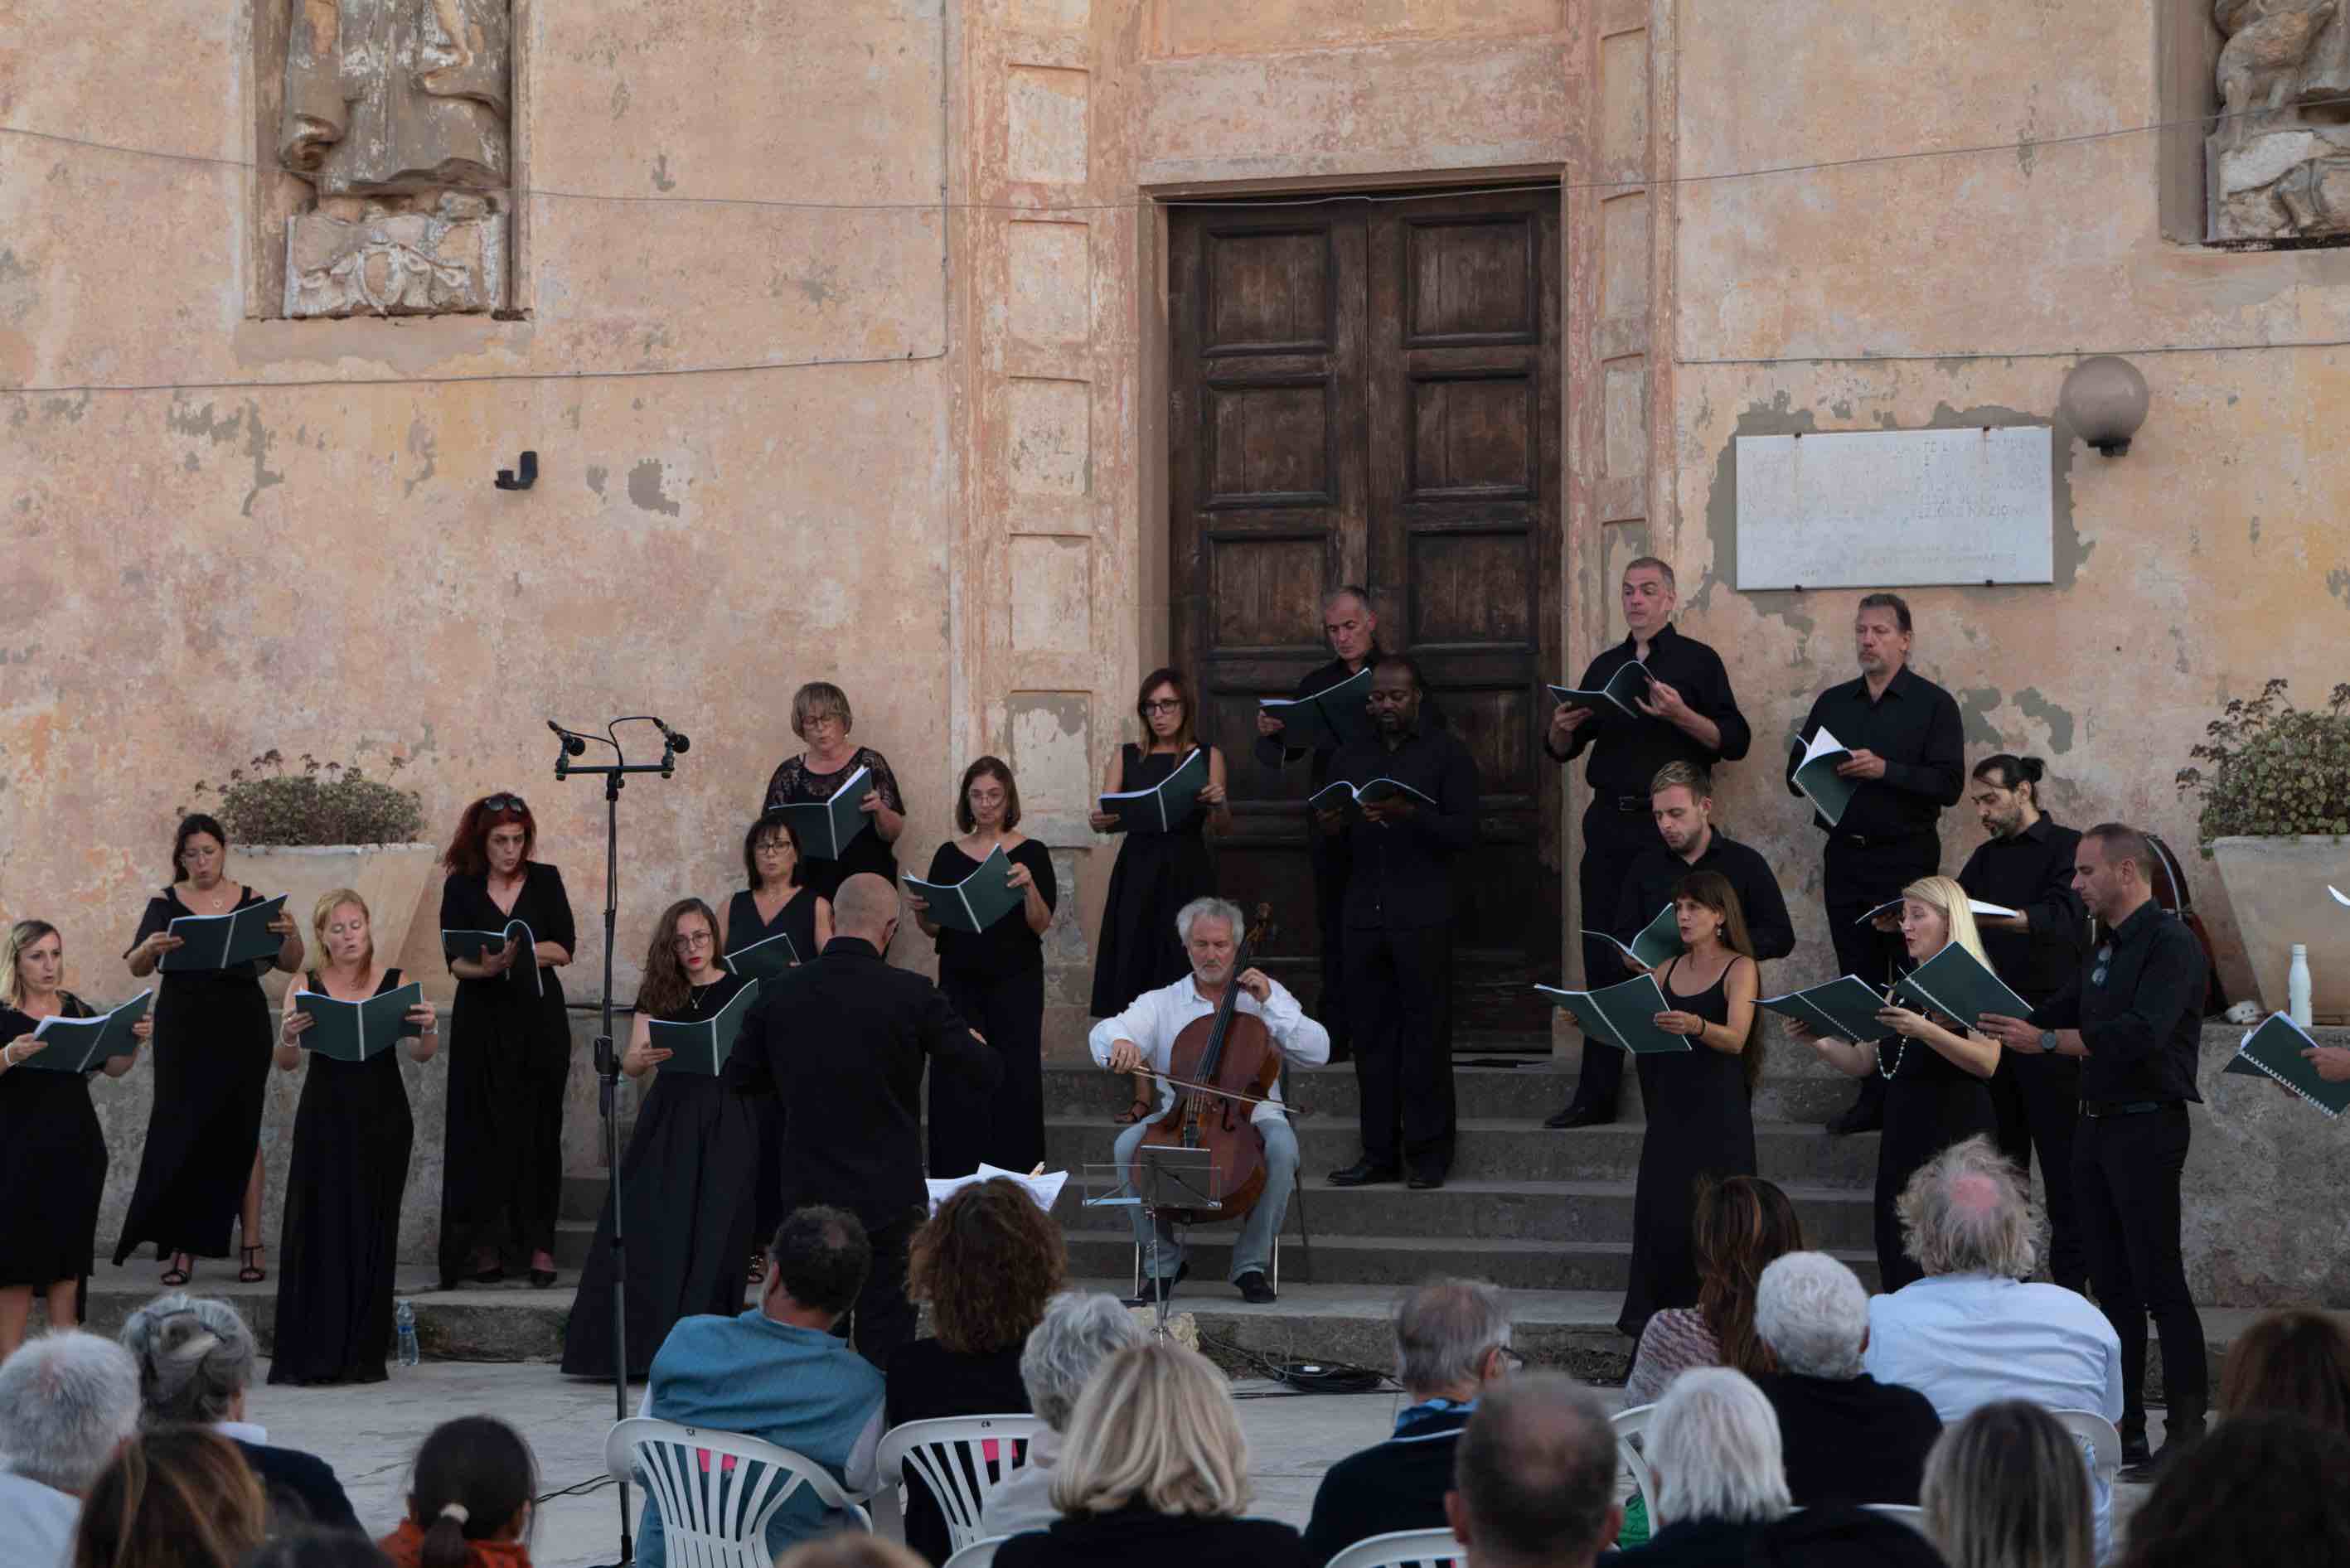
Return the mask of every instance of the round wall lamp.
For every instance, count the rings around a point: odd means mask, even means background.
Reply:
[[[2066,375],[2060,394],[2058,410],[2073,431],[2107,458],[2126,454],[2148,411],[2149,393],[2146,379],[2133,364],[2117,356],[2101,355],[2084,359]]]

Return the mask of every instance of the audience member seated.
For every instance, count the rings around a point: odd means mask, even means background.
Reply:
[[[408,1514],[380,1545],[398,1568],[530,1568],[528,1544],[539,1478],[532,1451],[521,1435],[501,1419],[475,1415],[446,1422],[429,1434],[417,1454],[407,1498]]]
[[[1333,1464],[1318,1488],[1304,1538],[1310,1560],[1322,1563],[1356,1541],[1397,1531],[1444,1528],[1448,1522],[1445,1497],[1452,1489],[1457,1439],[1479,1407],[1480,1395],[1518,1365],[1509,1350],[1512,1333],[1506,1300],[1494,1285],[1468,1281],[1438,1281],[1420,1287],[1403,1299],[1393,1327],[1399,1371],[1407,1400],[1395,1417],[1393,1437]]]
[[[391,1559],[362,1534],[311,1530],[271,1539],[246,1555],[240,1568],[395,1568]]]
[[[1781,1369],[1754,1378],[1777,1413],[1791,1497],[1796,1507],[1814,1508],[1831,1502],[1916,1504],[1928,1454],[1942,1428],[1931,1403],[1914,1389],[1879,1383],[1862,1369],[1869,1329],[1867,1292],[1848,1266],[1823,1252],[1806,1251],[1785,1254],[1766,1266],[1755,1290],[1754,1330]]]
[[[2073,1437],[2043,1407],[2027,1400],[1999,1400],[1982,1406],[1944,1432],[1929,1457],[1920,1494],[1924,1522],[1949,1568],[2094,1568],[2092,1505],[2088,1473],[2071,1459],[2078,1451]]]
[[[2292,1415],[2242,1414],[2219,1421],[2204,1438],[2160,1470],[2149,1494],[2130,1521],[2124,1568],[2331,1568],[2350,1561],[2350,1438]]]
[[[2335,1314],[2307,1309],[2289,1309],[2268,1314],[2253,1324],[2229,1349],[2220,1382],[2218,1407],[2220,1417],[2264,1413],[2298,1415],[2329,1429],[2350,1436],[2350,1331]]]
[[[674,1324],[650,1368],[646,1414],[661,1420],[752,1437],[789,1449],[826,1468],[847,1490],[865,1494],[876,1486],[875,1456],[883,1426],[882,1375],[832,1332],[853,1306],[871,1265],[871,1248],[862,1223],[846,1210],[809,1206],[787,1215],[772,1240],[758,1307],[735,1317],[695,1314]],[[843,1524],[802,1487],[770,1522],[766,1544],[771,1553]],[[639,1526],[637,1558],[645,1568],[666,1568],[666,1551],[658,1501],[648,1491]]]
[[[1677,1377],[1651,1415],[1642,1439],[1643,1459],[1648,1469],[1652,1536],[1647,1543],[1616,1556],[1625,1568],[1744,1563],[1751,1545],[1764,1526],[1788,1514],[1791,1505],[1777,1417],[1768,1401],[1747,1375],[1728,1367],[1691,1367]]]
[[[1700,1283],[1697,1306],[1667,1308],[1653,1314],[1642,1334],[1627,1382],[1627,1403],[1634,1407],[1658,1401],[1679,1372],[1697,1366],[1725,1366],[1750,1375],[1773,1369],[1767,1351],[1752,1333],[1753,1290],[1763,1268],[1781,1255],[1804,1247],[1800,1223],[1783,1190],[1767,1180],[1741,1175],[1699,1189],[1692,1231]]]
[[[110,1340],[66,1329],[27,1340],[0,1366],[0,1541],[12,1548],[8,1562],[22,1568],[56,1568],[69,1558],[83,1497],[120,1445],[137,1432],[140,1416],[137,1366],[129,1354]]]
[[[1103,1365],[1078,1401],[1049,1493],[1061,1516],[1048,1530],[1013,1536],[995,1553],[997,1568],[1310,1568],[1298,1532],[1284,1523],[1242,1517],[1250,1499],[1248,1451],[1223,1375],[1200,1355],[1171,1343],[1148,1342],[1120,1351]]]
[[[1556,1372],[1538,1371],[1513,1378],[1483,1394],[1452,1448],[1453,1484],[1443,1501],[1449,1522],[1471,1568],[1589,1568],[1605,1545],[1616,1538],[1622,1516],[1616,1501],[1617,1450],[1607,1412],[1592,1390]]]
[[[1995,1399],[2021,1398],[2051,1409],[2085,1409],[2119,1422],[2124,1402],[2119,1338],[2104,1314],[2071,1289],[2028,1281],[2040,1261],[2043,1228],[2018,1170],[1980,1135],[1952,1145],[1917,1171],[1898,1200],[1904,1246],[1927,1277],[1870,1301],[1870,1337],[1864,1366],[1877,1381],[1913,1387],[1927,1397],[1947,1427]],[[2094,1479],[2095,1538],[2100,1562],[2111,1554],[2111,1488]]]
[[[932,1336],[911,1341],[891,1353],[885,1376],[885,1429],[922,1419],[1029,1411],[1030,1404],[1020,1369],[1024,1346],[1053,1294],[1066,1283],[1066,1253],[1060,1228],[1016,1182],[1000,1179],[960,1189],[913,1234],[909,1250],[908,1296],[929,1306]],[[951,1554],[951,1539],[941,1506],[910,1464],[907,1468],[905,1543],[935,1564]]]
[[[176,1292],[160,1297],[130,1315],[119,1337],[137,1363],[145,1423],[150,1429],[172,1425],[208,1426],[234,1443],[263,1488],[277,1524],[357,1532],[361,1529],[341,1484],[328,1463],[303,1451],[269,1445],[266,1429],[246,1419],[246,1395],[255,1372],[256,1348],[250,1330],[234,1307],[224,1299],[198,1298]]]
[[[270,1503],[240,1447],[213,1428],[178,1426],[133,1437],[120,1446],[86,1494],[71,1561],[75,1568],[240,1568],[245,1555],[263,1542],[269,1525]]]
[[[777,1559],[774,1568],[924,1568],[920,1558],[899,1543],[860,1530],[843,1530],[795,1546]]]
[[[991,1538],[1047,1529],[1059,1515],[1048,1497],[1054,1473],[1077,1400],[1093,1374],[1112,1354],[1142,1341],[1146,1334],[1119,1298],[1106,1293],[1066,1293],[1053,1296],[1036,1327],[1029,1334],[1020,1360],[1020,1373],[1030,1409],[1045,1423],[1045,1430],[1030,1440],[1026,1462],[983,1506],[981,1536]]]

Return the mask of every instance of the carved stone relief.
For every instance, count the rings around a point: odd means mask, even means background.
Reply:
[[[484,313],[502,308],[506,298],[511,57],[510,0],[285,0],[290,8],[278,151],[283,167],[313,187],[312,203],[288,219],[284,313],[289,317]]]
[[[2350,236],[2350,0],[2214,0],[2213,17],[2227,38],[2216,73],[2224,117],[2207,143],[2208,233],[2212,241]]]

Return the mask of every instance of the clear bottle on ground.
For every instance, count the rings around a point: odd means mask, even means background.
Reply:
[[[413,1367],[421,1365],[421,1354],[412,1303],[409,1299],[401,1298],[395,1303],[395,1322],[398,1362],[404,1367]]]

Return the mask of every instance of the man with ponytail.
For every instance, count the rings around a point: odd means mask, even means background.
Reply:
[[[504,1422],[485,1415],[447,1421],[429,1435],[418,1454],[408,1500],[409,1512],[397,1530],[378,1543],[398,1568],[531,1568],[528,1543],[538,1474],[531,1450],[520,1435]]]

